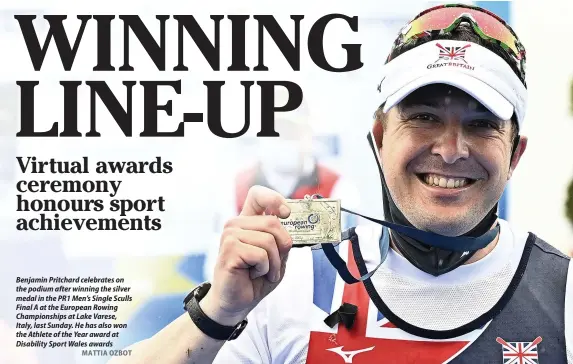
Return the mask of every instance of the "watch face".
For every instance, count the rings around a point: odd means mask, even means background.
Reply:
[[[195,294],[195,290],[192,290],[185,298],[183,303],[185,304],[183,305],[187,305],[187,304],[191,299],[194,295]]]
[[[199,302],[203,298],[209,290],[211,286],[210,283],[206,282],[201,284],[197,286],[185,297],[184,302],[185,306],[191,299],[191,298],[195,296]]]
[[[211,287],[211,284],[207,282],[205,282],[196,288],[195,293],[196,298],[197,296],[197,300],[201,300],[207,293]]]
[[[248,324],[248,320],[245,318],[244,320],[240,322],[233,332],[227,340],[233,340],[237,338]]]

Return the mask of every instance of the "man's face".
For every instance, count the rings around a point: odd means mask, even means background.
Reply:
[[[380,152],[384,175],[393,200],[405,216],[415,227],[448,236],[459,236],[469,231],[479,223],[498,201],[527,144],[526,138],[522,137],[510,167],[512,144],[512,126],[510,120],[501,120],[471,97],[458,89],[443,85],[431,85],[418,90],[388,112]]]

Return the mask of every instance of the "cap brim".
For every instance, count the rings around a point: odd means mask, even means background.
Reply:
[[[413,80],[388,97],[382,111],[386,112],[396,105],[413,92],[424,86],[435,84],[446,84],[457,88],[465,92],[474,98],[499,118],[503,120],[509,120],[513,116],[514,110],[513,106],[503,95],[487,84],[482,81],[463,72],[457,72],[454,70],[443,70],[445,71],[434,72],[427,74]]]

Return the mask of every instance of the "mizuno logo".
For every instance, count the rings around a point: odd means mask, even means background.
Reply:
[[[373,350],[375,346],[373,346],[369,348],[352,351],[343,351],[343,346],[342,346],[334,348],[328,349],[325,350],[331,351],[340,355],[343,359],[345,363],[352,363],[353,357],[358,354],[361,353]]]

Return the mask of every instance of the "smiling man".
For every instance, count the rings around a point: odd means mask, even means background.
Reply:
[[[221,237],[219,256],[212,282],[199,286],[185,299],[185,313],[150,339],[135,345],[128,362],[141,363],[426,363],[573,363],[573,270],[570,259],[533,234],[512,226],[496,216],[498,200],[527,146],[527,138],[520,135],[526,110],[525,51],[514,32],[499,17],[478,8],[461,5],[435,7],[424,12],[403,28],[390,52],[379,87],[380,104],[368,139],[378,162],[386,221],[377,221],[381,226],[359,226],[344,233],[344,241],[335,247],[324,243],[321,249],[292,249],[292,240],[275,216],[286,217],[291,213],[280,193],[258,186],[251,188],[239,217],[229,220]]]
[[[497,204],[510,177],[527,145],[527,138],[518,136],[518,125],[516,121],[502,119],[461,89],[445,84],[432,84],[418,88],[385,113],[383,104],[377,112],[373,133],[382,160],[386,217],[393,217],[395,221],[439,234],[452,237],[466,234],[472,230],[484,232],[495,225]],[[484,256],[496,245],[494,241],[482,250],[466,251],[454,251],[431,249],[431,253],[419,259],[411,256],[413,264],[433,275],[443,274],[467,260],[474,261]],[[419,249],[409,249],[408,237],[395,234],[392,244],[402,255],[421,254]]]
[[[453,87],[444,85],[434,85],[421,88],[411,94],[387,114],[378,113],[382,124],[384,147],[379,148],[384,162],[384,173],[389,190],[401,211],[416,221],[419,228],[450,236],[462,235],[478,224],[497,203],[512,172],[527,144],[525,137],[518,141],[519,145],[514,163],[510,168],[513,138],[517,132],[517,125],[512,125],[511,120],[502,120],[467,94]]]

